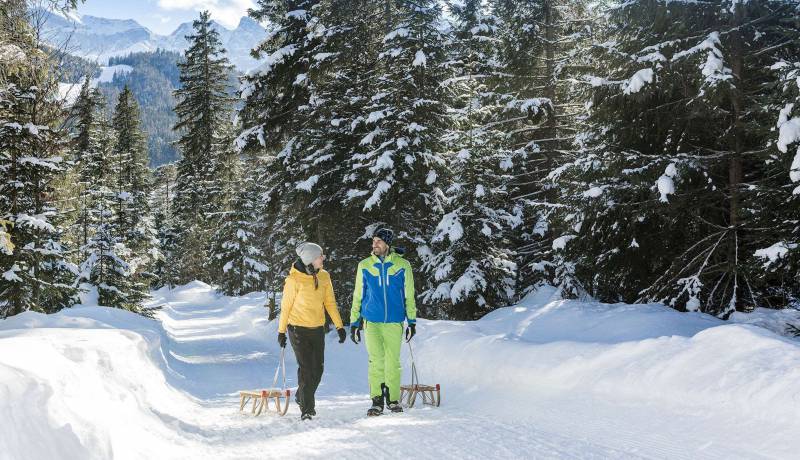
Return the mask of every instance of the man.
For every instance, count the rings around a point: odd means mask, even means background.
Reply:
[[[330,275],[323,267],[325,256],[321,247],[315,243],[305,242],[296,248],[298,259],[293,265],[285,282],[282,300],[278,331],[278,343],[284,349],[287,342],[287,330],[298,365],[298,387],[295,400],[301,411],[301,420],[310,420],[316,415],[315,406],[315,393],[323,375],[325,339],[324,329],[326,310],[337,329],[340,344],[346,340],[346,333],[337,308]]]
[[[392,249],[393,231],[387,228],[380,228],[373,234],[372,255],[359,263],[356,275],[355,288],[351,313],[351,338],[357,345],[361,339],[360,329],[363,319],[363,326],[369,359],[368,376],[372,405],[366,414],[370,416],[382,415],[384,409],[384,401],[391,412],[403,412],[399,402],[401,370],[400,353],[403,337],[403,321],[407,320],[408,326],[405,331],[406,341],[410,341],[415,334],[416,311],[414,281],[411,267],[408,261]]]

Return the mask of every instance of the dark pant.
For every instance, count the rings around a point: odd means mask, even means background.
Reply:
[[[298,387],[296,397],[297,402],[301,406],[303,413],[307,413],[315,409],[315,394],[322,377],[324,365],[324,356],[325,336],[323,327],[311,328],[289,325],[288,334],[296,359],[298,366],[297,376],[298,380]]]

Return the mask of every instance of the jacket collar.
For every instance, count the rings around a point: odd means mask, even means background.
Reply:
[[[309,271],[314,269],[309,269],[308,267],[304,266],[300,260],[296,260],[292,266],[292,270],[296,271],[305,275],[312,276],[319,273],[319,271]]]
[[[394,252],[394,250],[390,250],[389,254],[385,257],[384,257],[383,261],[384,263],[389,262],[394,262],[395,257],[399,257],[401,256]],[[377,256],[375,254],[371,254],[370,256],[373,263],[380,263],[381,259]]]

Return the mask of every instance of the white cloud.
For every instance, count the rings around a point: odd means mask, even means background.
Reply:
[[[238,24],[241,17],[246,15],[247,9],[255,6],[254,0],[158,0],[158,6],[165,10],[193,10],[198,11],[209,10],[212,19],[229,28],[235,28]]]

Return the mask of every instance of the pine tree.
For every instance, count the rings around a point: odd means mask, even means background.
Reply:
[[[248,244],[236,247],[237,251],[246,250],[253,256],[264,257],[259,261],[271,269],[264,274],[266,287],[271,293],[279,289],[282,277],[296,258],[294,247],[302,241],[320,236],[309,234],[310,225],[302,218],[315,210],[322,214],[336,215],[336,208],[323,211],[297,192],[297,184],[305,182],[306,171],[297,167],[302,163],[303,138],[308,139],[306,125],[319,121],[309,116],[309,108],[314,105],[308,83],[310,67],[320,45],[317,12],[319,2],[315,0],[285,1],[260,0],[256,9],[250,11],[250,16],[259,21],[269,23],[266,39],[254,49],[254,56],[263,60],[262,64],[243,76],[240,96],[244,104],[239,114],[242,126],[236,142],[237,148],[244,156],[248,184],[243,185],[243,197],[255,202],[238,204],[239,209],[259,209],[247,226]],[[240,266],[237,273],[243,273],[251,269]]]
[[[150,198],[151,207],[154,211],[154,223],[159,243],[158,257],[155,261],[153,272],[154,277],[151,287],[156,289],[165,286],[172,288],[178,284],[179,278],[179,253],[176,224],[172,207],[177,171],[174,164],[168,164],[158,167],[154,172],[154,186]]]
[[[779,209],[796,208],[796,199],[791,195],[789,162],[776,146],[772,131],[782,95],[780,78],[771,67],[780,61],[797,62],[797,50],[786,45],[798,39],[796,6],[787,1],[676,3],[653,1],[628,3],[610,11],[609,34],[601,38],[597,60],[609,64],[608,71],[589,80],[594,88],[590,121],[581,155],[553,174],[563,191],[565,233],[557,241],[575,267],[575,275],[592,295],[604,300],[661,301],[676,308],[709,312],[725,317],[735,310],[746,310],[757,305],[785,305],[796,297],[796,285],[773,289],[774,277],[766,273],[759,252],[781,242],[796,241],[797,224],[779,216]]]
[[[493,0],[489,3],[498,22],[499,59],[505,78],[500,79],[495,89],[499,101],[503,102],[506,109],[495,125],[506,133],[499,151],[508,156],[502,167],[514,176],[508,190],[514,204],[514,214],[522,218],[522,225],[517,226],[513,242],[517,254],[519,295],[523,294],[543,283],[556,283],[569,290],[564,284],[565,267],[551,249],[555,235],[551,216],[557,207],[558,190],[548,177],[549,173],[565,161],[563,157],[571,152],[579,117],[583,111],[584,93],[576,83],[589,65],[596,65],[582,52],[593,26],[587,18],[587,3],[577,0],[539,0],[535,1]]]
[[[258,245],[259,229],[257,216],[260,211],[254,206],[259,202],[255,194],[257,189],[253,174],[246,174],[246,179],[235,192],[236,199],[232,204],[230,210],[226,212],[219,228],[214,237],[215,242],[214,263],[221,266],[219,277],[219,287],[226,295],[240,295],[264,289],[264,274],[269,269],[263,249]]]
[[[72,154],[72,174],[68,177],[77,183],[77,190],[73,198],[76,216],[69,233],[78,248],[83,248],[87,243],[99,220],[99,216],[94,212],[93,203],[96,192],[93,186],[97,178],[103,174],[102,163],[110,154],[110,149],[113,144],[103,112],[105,102],[99,91],[91,88],[88,76],[84,82],[72,110],[75,121]],[[79,263],[86,259],[85,254],[80,253],[77,258]]]
[[[446,213],[438,225],[432,240],[433,254],[426,260],[424,268],[431,285],[422,297],[427,303],[440,303],[442,311],[436,316],[458,319],[476,319],[492,309],[508,304],[513,298],[515,291],[516,265],[509,237],[510,231],[521,222],[518,216],[513,216],[508,193],[509,176],[500,168],[508,158],[504,153],[505,133],[495,127],[504,116],[504,107],[497,92],[505,74],[497,50],[499,28],[497,18],[489,13],[481,1],[475,0],[450,5],[455,20],[452,62],[457,74],[447,84],[457,99],[451,117],[455,124],[447,139],[454,154],[451,161],[451,170],[460,172],[447,192]]]
[[[112,271],[110,277],[125,285],[114,284],[120,291],[109,295],[116,301],[122,301],[124,307],[133,310],[138,310],[145,299],[149,297],[149,286],[152,280],[152,266],[156,258],[157,242],[153,225],[153,219],[148,200],[152,181],[147,164],[144,136],[140,127],[140,116],[138,106],[127,86],[120,95],[112,119],[112,126],[114,133],[114,142],[112,170],[113,186],[115,197],[113,220],[100,229],[104,251],[110,251],[110,244],[114,241],[115,253],[113,262],[119,267]]]
[[[51,57],[41,48],[27,20],[26,2],[17,1],[0,4],[0,24],[4,61],[0,68],[0,220],[4,223],[3,250],[0,254],[0,318],[30,310],[53,312],[76,303],[74,280],[78,269],[65,259],[66,248],[62,244],[62,232],[58,227],[63,217],[54,200],[53,183],[63,171],[65,144],[60,127],[64,114],[56,97],[57,83],[53,77]],[[14,246],[10,251],[9,239]]]
[[[225,184],[231,182],[230,174],[235,165],[231,158],[229,121],[232,110],[232,101],[227,92],[231,67],[224,53],[217,31],[212,28],[209,13],[205,10],[193,24],[195,33],[186,37],[191,43],[185,54],[185,62],[179,63],[181,87],[175,93],[178,103],[175,109],[178,119],[174,129],[182,134],[177,144],[183,157],[179,160],[174,209],[182,257],[180,262],[181,272],[180,280],[184,283],[194,279],[212,280],[206,264],[211,237],[220,215],[230,197],[225,195]]]

